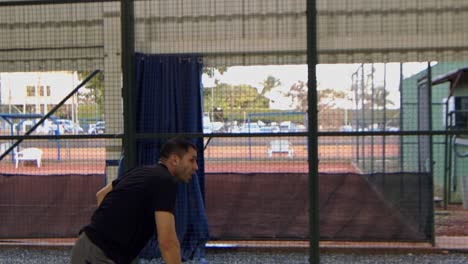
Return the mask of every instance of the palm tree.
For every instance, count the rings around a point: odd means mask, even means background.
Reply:
[[[273,89],[281,85],[281,84],[280,80],[270,75],[260,84],[263,86],[261,93],[259,94],[262,96],[263,96],[268,92],[269,92]]]

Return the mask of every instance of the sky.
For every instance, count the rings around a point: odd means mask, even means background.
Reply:
[[[284,109],[289,107],[289,102],[281,103],[280,97],[280,92],[286,92],[296,81],[307,81],[307,65],[270,65],[268,66],[237,66],[229,67],[227,71],[221,75],[218,72],[213,79],[203,74],[202,80],[205,87],[210,87],[214,86],[214,79],[217,79],[224,83],[235,85],[246,84],[255,87],[260,91],[262,87],[261,83],[270,75],[280,80],[281,84],[269,97],[278,101],[277,109]],[[318,89],[334,89],[342,91],[349,91],[352,83],[352,75],[360,66],[360,64],[321,64],[317,66],[317,77]],[[399,108],[399,94],[398,90],[400,75],[400,67],[399,63],[386,63],[386,86],[390,93],[388,99],[396,104],[392,107]],[[404,77],[408,77],[419,72],[427,67],[427,62],[422,63],[405,63],[403,67],[403,73]],[[384,80],[384,63],[373,64],[375,69],[374,78],[374,87],[383,86]],[[371,64],[364,64],[365,76],[371,72]],[[348,107],[353,108],[350,104]],[[359,72],[359,79],[361,77]]]

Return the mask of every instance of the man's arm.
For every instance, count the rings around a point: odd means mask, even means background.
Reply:
[[[161,252],[163,258],[166,264],[181,264],[180,244],[178,240],[176,232],[174,216],[172,213],[164,211],[156,211],[155,213],[156,227],[158,236],[158,240],[159,248]]]
[[[98,207],[99,207],[104,198],[107,194],[108,193],[112,190],[112,183],[110,183],[101,189],[96,193],[97,203]]]

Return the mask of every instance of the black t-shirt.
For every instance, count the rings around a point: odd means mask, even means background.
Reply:
[[[83,229],[84,231],[91,240],[110,258],[117,263],[130,263],[139,253],[156,230],[154,211],[167,211],[173,213],[175,205],[176,195],[176,182],[164,165],[159,164],[151,167],[139,167],[129,171],[121,178],[114,181],[112,190],[106,195],[98,209],[94,213],[91,219],[91,223]]]

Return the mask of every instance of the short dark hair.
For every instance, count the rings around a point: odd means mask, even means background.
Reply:
[[[166,141],[163,145],[161,149],[160,154],[161,158],[169,158],[170,154],[175,154],[181,157],[186,153],[188,152],[190,148],[197,150],[196,146],[195,145],[192,141],[187,138],[177,136]]]

